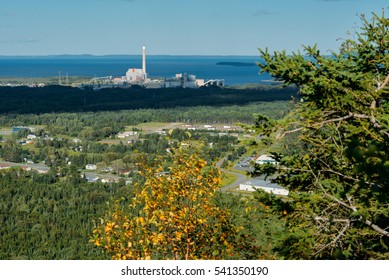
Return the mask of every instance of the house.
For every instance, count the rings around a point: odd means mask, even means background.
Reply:
[[[11,166],[7,164],[0,164],[0,170],[7,169],[11,168]]]
[[[100,178],[96,176],[91,175],[81,174],[81,178],[82,176],[84,179],[84,175],[88,183],[93,183],[99,181]]]
[[[131,172],[128,170],[119,170],[118,175],[128,176]]]
[[[118,133],[117,137],[121,139],[123,139],[129,137],[134,136],[138,134],[136,131],[125,131],[127,132]]]
[[[261,178],[254,178],[250,181],[248,181],[239,185],[239,190],[246,191],[255,191],[258,189],[260,189],[268,193],[272,193],[276,195],[282,195],[287,196],[289,193],[289,191],[278,184],[272,183]]]
[[[255,163],[260,164],[260,165],[263,164],[270,163],[268,164],[273,164],[275,165],[277,163],[274,158],[271,157],[267,155],[263,155],[259,156],[259,157],[255,159]]]
[[[102,168],[101,171],[102,172],[109,173],[107,172],[112,172],[113,170],[113,168],[111,167],[104,167],[106,168]]]
[[[158,130],[154,132],[158,134],[161,135],[167,135],[166,131],[161,130]]]
[[[87,164],[86,167],[87,170],[97,170],[97,166],[94,164]]]
[[[116,182],[116,180],[112,178],[105,178],[101,179],[101,182],[104,183],[112,183]]]
[[[47,174],[49,171],[49,169],[34,168],[35,171],[39,174]]]
[[[29,166],[21,166],[21,168],[25,171],[30,171],[33,169]]]
[[[128,179],[130,180],[125,180],[125,185],[131,185],[132,183],[132,178]]]

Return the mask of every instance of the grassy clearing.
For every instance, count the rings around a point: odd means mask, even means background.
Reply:
[[[237,176],[231,173],[227,173],[225,171],[222,175],[222,179],[221,186],[223,187],[231,184],[235,181],[237,180]]]
[[[169,130],[169,129],[180,128],[185,124],[181,123],[175,123],[153,122],[146,122],[148,123],[142,123],[137,125],[129,126],[128,126],[124,129],[127,131],[131,131],[133,127],[134,128],[144,131],[154,131],[166,129]]]

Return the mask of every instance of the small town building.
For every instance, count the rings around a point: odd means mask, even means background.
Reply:
[[[24,131],[31,130],[27,127],[19,126],[15,126],[13,127],[12,128],[12,132],[15,133],[22,131]]]
[[[268,193],[272,193],[276,195],[282,195],[287,196],[289,193],[289,191],[278,184],[272,183],[261,178],[254,178],[251,180],[246,182],[239,185],[239,190],[244,191],[255,191],[258,189],[260,189]]]
[[[94,164],[87,164],[86,166],[86,170],[97,170],[97,166]]]
[[[0,170],[7,169],[11,168],[11,166],[7,164],[0,164]]]
[[[275,159],[268,155],[262,155],[260,156],[255,159],[255,163],[259,164],[261,164],[259,165],[268,163],[271,164],[276,164],[277,162],[276,163]]]
[[[125,131],[127,132],[118,133],[117,137],[121,139],[127,138],[138,134],[136,131]]]
[[[105,178],[101,179],[101,182],[104,183],[114,183],[117,181],[115,179],[111,178]]]

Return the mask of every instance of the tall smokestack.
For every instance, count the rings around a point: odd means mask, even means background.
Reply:
[[[147,47],[143,46],[142,57],[142,70],[145,77],[145,80],[147,76],[146,71],[146,48]]]

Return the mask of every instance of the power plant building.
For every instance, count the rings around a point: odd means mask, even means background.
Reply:
[[[132,68],[133,69],[129,69],[126,73],[126,75],[123,80],[131,84],[134,83],[144,83],[146,79],[146,76],[142,69],[138,69]]]
[[[121,79],[130,84],[135,84],[133,83],[139,84],[143,84],[147,81],[146,64],[146,50],[145,46],[143,46],[142,51],[142,69],[131,68],[126,72],[126,76]]]
[[[196,75],[188,75],[185,73],[176,74],[175,77],[170,78],[158,79],[149,79],[147,74],[146,67],[146,49],[143,45],[142,52],[142,69],[131,68],[126,72],[126,76],[121,79],[128,84],[138,84],[143,86],[147,88],[172,88],[176,87],[189,88],[197,88],[202,86],[211,85],[224,86],[224,80],[210,80],[206,82],[204,79],[196,79]]]
[[[138,85],[142,86],[146,88],[173,88],[177,87],[188,88],[196,88],[211,85],[224,86],[224,80],[210,80],[206,81],[203,79],[196,79],[196,75],[187,75],[186,73],[176,74],[175,77],[170,78],[158,79],[150,79],[146,71],[146,49],[143,45],[142,52],[142,69],[136,68],[129,68],[126,73],[126,75],[119,78],[106,77],[96,78],[92,79],[92,85],[80,85],[83,86],[93,86],[94,89],[98,89],[110,87],[127,87],[133,85]],[[95,87],[96,81],[98,88]]]
[[[166,88],[182,87],[183,88],[197,88],[204,85],[204,79],[196,79],[196,75],[187,75],[186,73],[182,74],[183,73],[179,74],[176,74],[174,78],[165,79],[163,82],[163,87]]]

